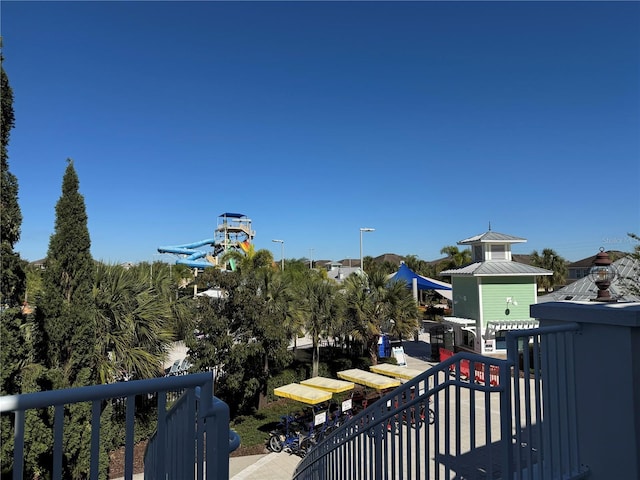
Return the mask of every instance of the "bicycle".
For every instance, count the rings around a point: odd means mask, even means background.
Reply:
[[[281,421],[278,425],[278,429],[271,432],[271,435],[268,442],[268,448],[275,453],[286,451],[290,453],[304,457],[309,450],[319,441],[319,432],[316,432],[312,423],[307,431],[302,427],[306,422],[301,421],[301,417],[290,415],[281,416]]]
[[[419,406],[413,405],[403,410],[401,415],[399,414],[390,419],[387,425],[387,430],[392,430],[396,434],[400,434],[400,421],[404,425],[408,425],[413,428],[421,428],[422,424],[427,420],[429,425],[433,425],[435,422],[435,411],[429,407],[425,407],[425,402],[421,402],[417,405]],[[432,399],[430,397],[427,402],[432,403]],[[403,404],[405,399],[403,394]],[[413,392],[410,397],[413,398]]]

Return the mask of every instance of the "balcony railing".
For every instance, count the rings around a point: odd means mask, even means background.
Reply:
[[[63,474],[63,443],[65,407],[82,402],[92,402],[90,478],[97,480],[99,473],[100,441],[100,417],[105,401],[114,401],[125,406],[126,411],[125,430],[125,480],[133,477],[134,451],[134,426],[136,397],[156,398],[158,415],[156,432],[149,444],[145,462],[145,478],[168,478],[229,479],[229,450],[238,446],[237,436],[229,431],[229,413],[228,406],[213,396],[213,376],[210,372],[189,375],[134,381],[0,397],[0,414],[14,416],[13,480],[23,479],[24,458],[25,415],[28,410],[53,407],[53,427],[52,464],[45,468],[51,479],[61,479]],[[177,398],[171,409],[167,410],[167,404]]]
[[[580,463],[574,413],[575,397],[571,383],[573,372],[572,345],[576,324],[509,332],[507,359],[496,359],[465,352],[457,354],[384,396],[357,415],[310,451],[296,469],[295,479],[451,479],[577,479],[586,475],[587,469]],[[464,371],[476,372],[467,379],[462,375]]]
[[[229,410],[227,405],[219,399],[206,394],[202,398],[200,386],[194,389],[186,391],[171,408],[165,417],[163,429],[159,428],[148,441],[144,457],[144,478],[150,480],[172,478],[195,478],[202,480],[206,467],[205,458],[217,459],[209,465],[216,466],[206,478],[227,480],[229,476],[228,455],[240,445],[240,437],[229,429]],[[202,412],[197,421],[193,421],[196,411]],[[208,406],[203,403],[204,398],[212,398]],[[184,440],[198,438],[197,443]],[[205,432],[206,438],[202,437]]]

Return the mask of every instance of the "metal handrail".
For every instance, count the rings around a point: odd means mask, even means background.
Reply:
[[[27,410],[54,407],[53,444],[53,464],[51,470],[51,479],[62,479],[62,447],[65,405],[83,402],[92,402],[90,478],[97,479],[99,474],[100,418],[103,400],[124,398],[126,405],[125,456],[125,478],[132,478],[133,468],[134,416],[136,395],[157,394],[158,416],[157,436],[160,440],[159,445],[166,445],[167,433],[167,392],[186,390],[184,396],[186,400],[177,403],[187,405],[196,434],[188,437],[176,439],[186,445],[192,445],[197,452],[184,461],[190,463],[188,470],[192,478],[195,471],[198,478],[202,479],[206,460],[215,467],[207,471],[207,479],[228,478],[228,455],[230,446],[238,441],[229,432],[229,409],[226,404],[213,396],[213,373],[199,373],[183,376],[167,377],[39,392],[0,397],[0,412],[14,412],[14,426],[13,479],[23,479],[24,453],[25,416]],[[166,452],[160,451],[152,470],[164,478]],[[197,414],[195,406],[196,388],[200,389],[202,396],[198,403]],[[194,438],[193,445],[187,438]]]
[[[216,422],[223,427],[229,423],[228,406],[214,396],[211,404],[212,408],[208,413],[203,411],[201,399],[201,387],[196,387],[192,396],[190,392],[185,392],[171,407],[166,414],[164,440],[162,439],[159,428],[152,434],[145,448],[144,457],[144,475],[146,479],[165,478],[168,472],[172,478],[184,477],[185,473],[193,470],[194,463],[198,466],[196,473],[197,478],[202,478],[205,469],[204,463],[199,461],[203,454],[202,447],[195,451],[193,447],[198,442],[186,442],[185,439],[193,439],[197,441],[198,437],[196,430],[197,421],[196,412],[198,417],[210,418],[212,422]],[[228,455],[240,446],[240,436],[234,431],[228,428]],[[225,467],[217,461],[216,469],[209,469],[212,473],[214,470],[220,479],[228,479],[228,474],[224,472]],[[192,408],[190,402],[196,401]]]
[[[154,392],[181,390],[202,385],[213,378],[211,373],[199,373],[183,376],[165,377],[82,387],[78,387],[5,396],[0,397],[0,413],[4,412],[42,408],[80,402],[120,398]]]
[[[507,332],[507,359],[490,358],[469,352],[457,353],[386,395],[358,414],[312,449],[300,463],[294,474],[294,480],[414,478],[492,478],[496,476],[518,479],[551,478],[576,479],[585,477],[589,471],[578,460],[577,422],[573,407],[576,399],[573,384],[573,335],[581,328],[575,323],[554,326]],[[434,397],[435,425],[403,429],[395,436],[387,430],[390,423],[413,416],[417,406],[426,402],[428,397]],[[530,366],[529,351],[523,359],[524,377],[520,379],[518,340],[524,337],[533,345],[534,363]],[[483,364],[484,378],[471,375],[467,382],[461,378],[462,361],[470,365]],[[499,384],[492,384],[490,374],[492,367],[499,367]],[[499,401],[499,419],[492,417],[491,411],[495,409]],[[413,398],[402,400],[410,391],[414,392]],[[563,416],[562,428],[554,420]],[[464,413],[460,405],[468,400]],[[469,418],[461,423],[463,413]]]
[[[437,399],[434,404],[437,428],[448,412],[441,411],[449,408],[445,406],[441,409],[439,402],[440,395],[448,397],[447,390],[466,388],[484,395],[503,394],[509,382],[501,381],[499,385],[469,383],[460,379],[459,368],[452,378],[449,369],[464,360],[500,367],[501,375],[508,371],[506,360],[485,357],[469,352],[464,352],[444,361],[417,377],[407,382],[381,398],[356,415],[310,451],[298,466],[294,474],[294,479],[355,478],[383,478],[391,472],[412,477],[407,470],[415,469],[414,474],[421,472],[428,473],[430,467],[424,464],[424,459],[410,458],[411,454],[419,456],[420,452],[405,451],[410,443],[416,444],[423,440],[419,433],[426,425],[419,429],[405,429],[401,425],[399,438],[388,432],[398,420],[415,415],[416,408],[421,405],[427,405],[430,397]],[[370,458],[362,463],[354,464],[353,459],[359,459],[367,454]],[[406,394],[413,391],[413,397]],[[352,462],[346,467],[344,462]],[[408,459],[407,465],[401,463]],[[361,454],[354,454],[356,450]]]

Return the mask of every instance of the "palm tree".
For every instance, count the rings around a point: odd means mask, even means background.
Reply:
[[[535,249],[531,255],[531,265],[553,271],[553,275],[549,276],[539,276],[537,279],[538,286],[544,288],[546,294],[553,289],[555,285],[559,285],[564,284],[568,270],[566,260],[555,252],[553,249],[547,248],[542,250],[542,256]]]
[[[406,255],[404,258],[404,262],[407,266],[409,268],[413,271],[417,273],[420,269],[421,268],[421,264],[425,262],[421,261],[416,255],[410,254],[411,255]]]
[[[319,367],[319,341],[322,336],[333,335],[337,319],[340,318],[341,298],[337,293],[338,285],[334,282],[323,277],[319,273],[313,270],[309,270],[303,281],[297,286],[297,292],[300,304],[299,313],[305,320],[305,329],[312,339],[312,376],[317,376]]]
[[[96,312],[96,346],[95,353],[100,381],[104,383],[132,378],[149,378],[157,376],[162,372],[162,366],[174,337],[172,325],[172,312],[169,302],[159,293],[162,289],[155,288],[149,281],[148,269],[144,266],[126,269],[118,265],[109,265],[98,263],[94,281],[93,296]]]
[[[222,255],[221,260],[223,265],[232,261],[236,263],[236,268],[242,272],[247,273],[248,271],[257,269],[263,267],[273,267],[274,263],[273,254],[268,250],[264,249],[256,250],[253,244],[250,244],[248,251],[244,254],[237,250],[229,250]]]
[[[431,277],[437,275],[436,271],[435,266],[419,258],[415,255],[406,255],[404,262],[411,270],[420,275]]]
[[[381,272],[374,272],[371,276],[357,275],[351,275],[345,282],[346,308],[346,318],[350,325],[353,338],[363,343],[366,347],[373,364],[377,364],[377,345],[379,337],[385,328],[389,328],[401,338],[415,331],[417,327],[418,309],[410,291],[403,282],[388,282],[385,274]]]
[[[454,268],[457,268],[470,263],[471,261],[471,252],[469,249],[459,250],[457,246],[446,246],[441,249],[440,254],[445,254],[449,257],[444,261],[444,266],[443,270]]]
[[[420,313],[410,288],[407,288],[407,284],[402,281],[396,281],[388,284],[386,292],[385,300],[388,305],[389,317],[394,320],[390,329],[391,334],[401,339],[406,338],[414,334],[418,328],[418,320]]]
[[[267,380],[270,375],[270,365],[271,361],[283,360],[292,334],[290,327],[294,324],[293,320],[292,295],[290,287],[284,280],[280,271],[264,267],[254,271],[257,282],[258,295],[264,302],[264,312],[255,323],[256,340],[260,342],[263,350],[263,378],[258,407],[260,408],[266,404],[267,398]]]

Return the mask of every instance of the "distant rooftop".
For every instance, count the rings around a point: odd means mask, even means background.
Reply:
[[[612,263],[617,272],[617,276],[611,283],[609,290],[611,297],[619,301],[634,302],[640,302],[640,296],[630,293],[626,287],[625,283],[633,283],[638,284],[638,276],[640,273],[640,261],[636,260],[630,256],[626,256]],[[588,275],[564,287],[545,295],[538,297],[538,303],[542,303],[552,301],[589,301],[596,298],[598,289],[591,277]]]
[[[540,276],[553,275],[552,271],[541,268],[519,263],[514,261],[500,262],[494,262],[488,261],[486,262],[476,262],[459,268],[451,269],[440,272],[440,275],[473,276],[516,276],[529,275]]]
[[[220,217],[235,218],[242,218],[247,216],[245,214],[237,213],[227,213],[229,212],[220,214]]]
[[[523,243],[527,241],[527,240],[523,238],[505,234],[500,233],[489,230],[490,231],[456,242],[460,245],[468,245],[480,243],[491,243],[495,242],[504,243]]]

